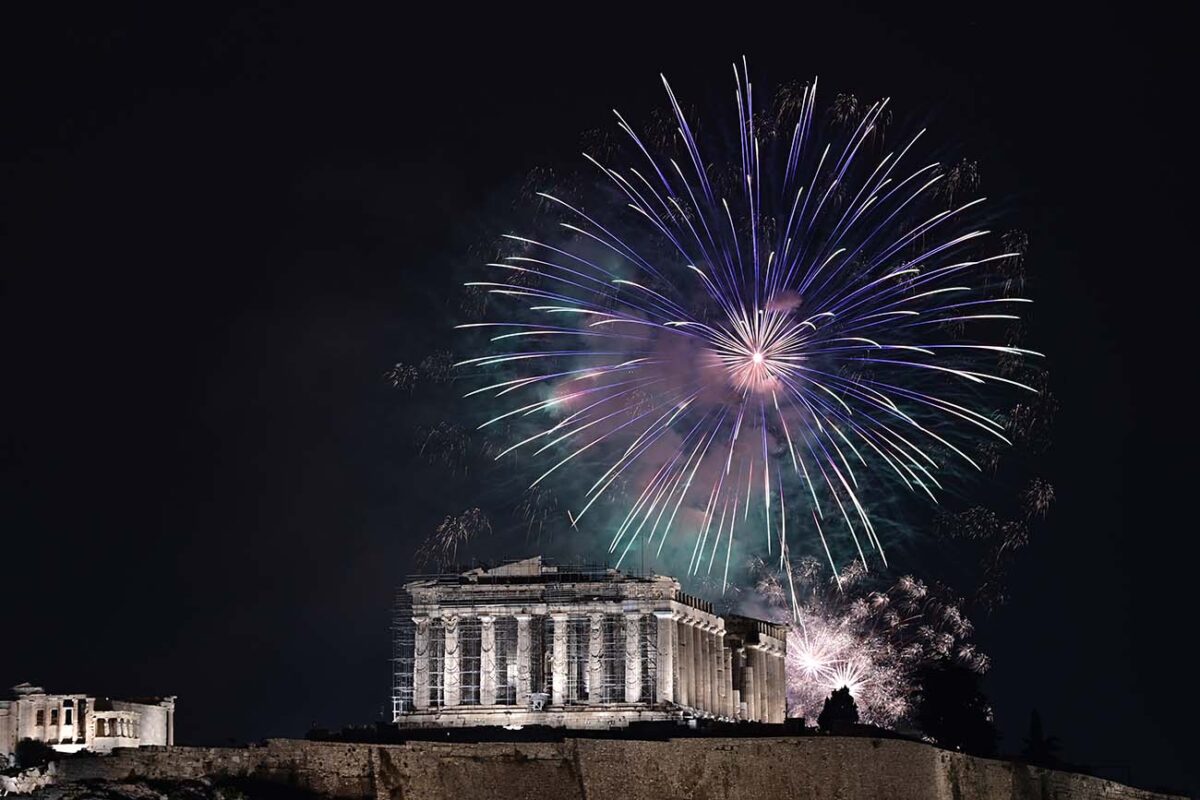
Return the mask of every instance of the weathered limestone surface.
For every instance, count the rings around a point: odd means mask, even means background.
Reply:
[[[254,777],[340,798],[459,800],[490,798],[606,800],[745,800],[775,797],[802,800],[1110,800],[1151,800],[1165,796],[1094,778],[972,757],[909,741],[811,736],[790,738],[686,739],[663,741],[580,739],[541,743],[460,743],[414,742],[402,745],[368,745],[279,740],[246,749],[177,747],[121,751],[110,757],[73,759],[59,764],[58,780],[193,779],[203,777]]]

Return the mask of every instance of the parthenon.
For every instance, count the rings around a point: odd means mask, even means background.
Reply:
[[[785,717],[786,626],[736,615],[718,616],[710,603],[682,592],[677,580],[660,575],[638,576],[603,567],[558,567],[536,557],[496,567],[412,580],[398,591],[394,623],[393,721],[403,727],[551,725],[572,728],[622,727],[637,721],[707,718],[782,723]]]

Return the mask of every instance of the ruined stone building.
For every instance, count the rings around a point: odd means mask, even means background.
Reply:
[[[497,567],[410,581],[399,590],[394,621],[393,721],[402,726],[548,725],[575,728],[621,727],[633,722],[701,717],[781,723],[785,720],[785,626],[740,616],[717,616],[710,603],[682,592],[678,581],[666,576],[633,576],[612,569],[550,566],[538,557]]]
[[[175,697],[126,700],[93,697],[83,693],[49,694],[41,687],[23,683],[13,687],[11,699],[0,699],[0,762],[6,761],[20,740],[28,739],[43,742],[60,752],[87,751],[105,753],[117,747],[137,747],[141,745],[174,745]]]

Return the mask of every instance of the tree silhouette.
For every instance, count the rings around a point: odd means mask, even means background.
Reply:
[[[54,759],[56,753],[50,746],[41,741],[26,738],[21,740],[16,744],[13,754],[17,767],[24,768],[42,766]]]
[[[978,755],[993,755],[996,748],[996,732],[989,704],[979,687],[980,675],[959,665],[939,668],[928,668],[920,675],[921,694],[917,712],[917,726],[941,746]]]
[[[1061,763],[1058,757],[1060,746],[1058,738],[1054,736],[1045,736],[1039,712],[1035,708],[1031,713],[1029,733],[1025,741],[1025,745],[1020,755],[1023,760],[1031,764],[1047,767],[1054,767]]]
[[[829,732],[836,728],[857,724],[859,720],[857,707],[848,687],[843,687],[832,692],[830,696],[826,701],[817,719],[818,725],[822,731]]]

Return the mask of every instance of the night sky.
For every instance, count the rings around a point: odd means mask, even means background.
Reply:
[[[1193,388],[1190,220],[1185,221],[1184,179],[1194,148],[1178,21],[1120,17],[1092,6],[1083,17],[1051,17],[1050,5],[900,14],[774,14],[766,6],[657,18],[628,16],[607,4],[518,21],[448,5],[443,17],[284,10],[115,16],[61,6],[26,18],[4,11],[0,277],[4,350],[0,502],[0,686],[28,680],[58,691],[179,695],[179,742],[246,741],[380,719],[389,707],[389,602],[420,538],[471,498],[452,496],[415,456],[406,416],[420,399],[395,392],[380,376],[393,362],[417,360],[453,335],[441,314],[491,210],[533,166],[574,156],[584,130],[609,125],[613,106],[640,115],[661,104],[660,70],[685,91],[727,99],[731,61],[746,53],[758,84],[819,76],[825,89],[893,100],[978,161],[984,189],[1028,235],[1038,317],[1035,348],[1047,352],[1061,411],[1044,469],[1058,492],[1050,521],[1015,563],[1010,604],[979,622],[979,640],[995,664],[985,683],[1009,752],[1017,750],[1034,706],[1071,760],[1144,785],[1200,790],[1195,758],[1194,592]]]

